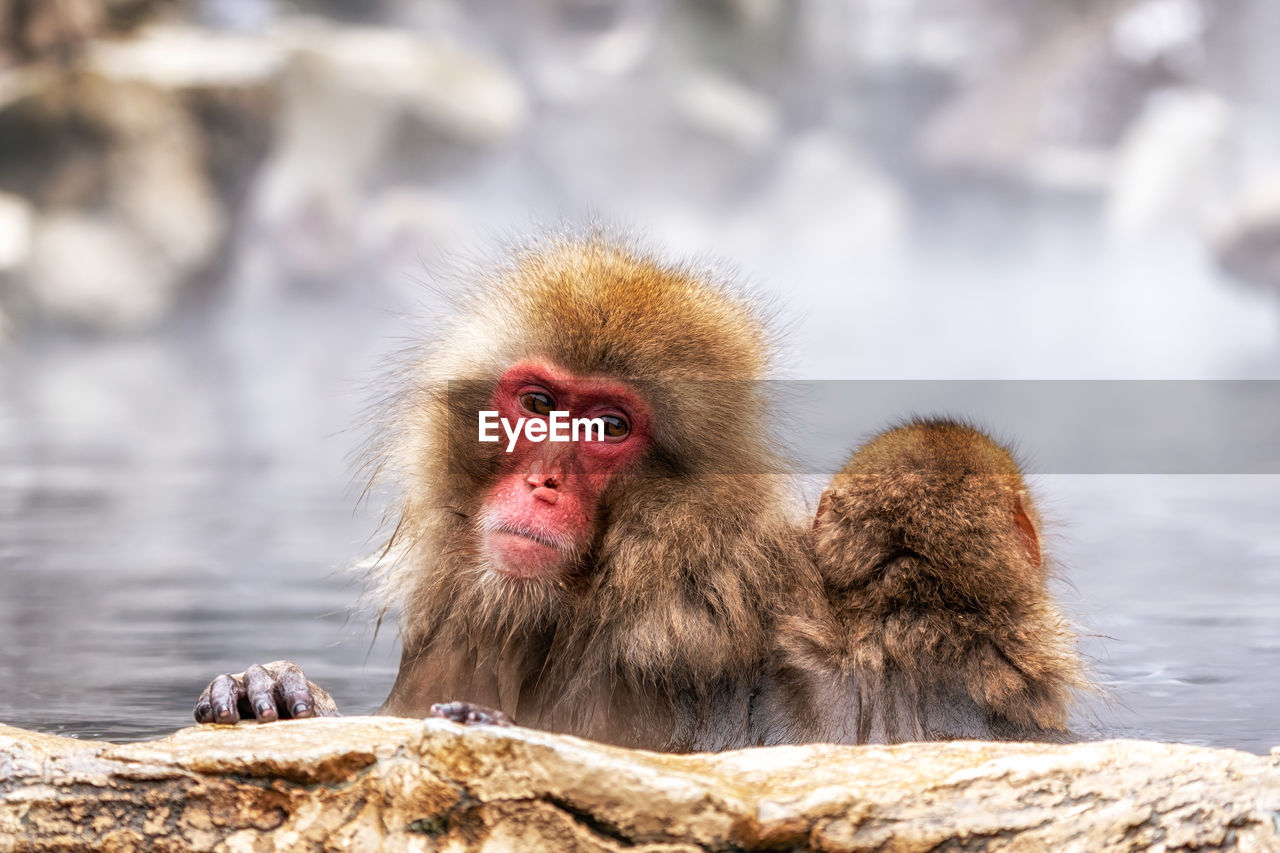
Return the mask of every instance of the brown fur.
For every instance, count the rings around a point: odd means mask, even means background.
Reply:
[[[766,697],[765,742],[818,739],[860,742],[970,737],[1066,739],[1067,713],[1073,692],[1088,685],[1066,623],[1050,597],[1039,548],[1038,521],[1018,467],[1007,450],[967,425],[944,420],[916,421],[878,436],[857,452],[824,494],[815,527],[815,549],[831,611],[785,619],[780,640],[783,662],[771,691],[785,696],[779,709]],[[844,695],[844,709],[823,710]]]
[[[399,485],[398,525],[375,572],[385,606],[399,609],[403,651],[400,675],[383,710],[397,714],[424,715],[432,702],[464,700],[501,709],[525,724],[631,745],[670,750],[714,749],[747,744],[748,698],[771,654],[774,614],[794,609],[792,591],[818,588],[803,529],[793,513],[797,503],[776,473],[781,468],[760,425],[771,344],[760,312],[708,272],[654,262],[619,242],[596,236],[524,248],[463,302],[464,313],[419,365],[398,404],[377,467]],[[606,509],[591,547],[566,579],[511,585],[487,570],[479,554],[475,519],[500,462],[501,449],[475,442],[475,418],[500,374],[513,363],[533,356],[581,375],[622,378],[640,391],[653,409],[653,438],[642,464],[613,483],[601,501]]]

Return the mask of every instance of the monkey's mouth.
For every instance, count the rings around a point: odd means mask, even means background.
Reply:
[[[494,569],[507,577],[525,580],[540,578],[558,574],[569,558],[569,551],[559,543],[537,533],[505,526],[487,531],[484,540],[484,548]]]

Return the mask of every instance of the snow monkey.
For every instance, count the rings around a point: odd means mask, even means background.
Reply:
[[[518,249],[459,298],[460,314],[407,372],[372,455],[377,478],[393,484],[396,524],[372,572],[376,596],[398,615],[402,654],[397,678],[380,712],[400,716],[444,716],[463,722],[525,725],[632,747],[681,752],[803,741],[878,742],[950,737],[1063,739],[1072,691],[1086,685],[1070,635],[1047,592],[1036,513],[1010,454],[984,435],[952,421],[919,421],[886,433],[859,450],[822,495],[816,521],[806,514],[771,429],[768,384],[775,341],[763,310],[713,271],[662,262],[611,236],[555,237]],[[198,699],[194,717],[204,724],[337,714],[336,704],[293,663],[279,661],[215,679]],[[570,418],[584,427],[563,441]]]

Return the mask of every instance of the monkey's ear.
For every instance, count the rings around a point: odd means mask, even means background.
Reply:
[[[1015,493],[1014,502],[1014,522],[1018,532],[1020,542],[1026,552],[1027,557],[1034,567],[1039,568],[1043,562],[1038,533],[1027,506],[1026,492],[1020,490]]]

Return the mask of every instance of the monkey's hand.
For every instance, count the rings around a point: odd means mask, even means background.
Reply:
[[[194,716],[198,723],[234,724],[241,719],[255,718],[262,723],[284,718],[306,718],[318,716],[338,716],[337,704],[324,689],[307,680],[301,669],[291,662],[283,660],[249,667],[244,673],[219,675],[203,692],[195,705]]]
[[[511,726],[515,725],[514,720],[504,712],[467,702],[458,701],[454,702],[432,704],[429,716],[442,718],[465,725],[484,725]]]

